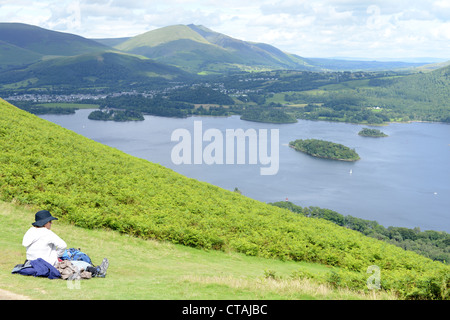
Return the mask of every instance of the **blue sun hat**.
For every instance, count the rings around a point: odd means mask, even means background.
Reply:
[[[52,216],[49,211],[45,210],[40,210],[42,211],[38,211],[35,215],[35,222],[31,224],[36,227],[42,227],[48,222],[52,220],[58,220],[58,219]]]

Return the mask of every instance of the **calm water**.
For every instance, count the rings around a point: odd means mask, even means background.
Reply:
[[[91,110],[80,110],[74,115],[46,115],[41,117],[94,140],[118,149],[137,157],[161,164],[189,177],[208,182],[232,191],[236,187],[246,196],[265,202],[282,201],[286,199],[300,206],[315,206],[332,209],[342,214],[376,221],[385,226],[419,227],[423,230],[442,230],[450,233],[450,125],[434,123],[391,124],[380,129],[390,137],[382,138],[359,137],[357,133],[366,126],[342,123],[320,122],[301,120],[295,124],[276,125],[243,121],[237,116],[227,118],[199,117],[180,119],[146,116],[144,121],[123,123],[94,121],[87,118]],[[279,170],[276,175],[260,175],[261,164],[253,165],[176,165],[172,163],[171,156],[172,149],[178,142],[171,142],[172,131],[182,127],[194,134],[194,121],[202,120],[203,132],[210,128],[218,129],[225,135],[226,129],[270,129],[279,129],[280,141],[279,155],[280,159]],[[309,138],[321,139],[343,144],[355,149],[362,159],[356,162],[344,162],[315,158],[296,151],[287,146],[291,140]],[[210,142],[204,142],[205,147]]]

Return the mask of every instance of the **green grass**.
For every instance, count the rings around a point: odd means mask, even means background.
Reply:
[[[131,51],[134,49],[142,47],[153,47],[173,41],[184,39],[189,39],[201,43],[209,44],[209,42],[197,33],[188,27],[183,25],[174,25],[154,30],[141,34],[130,39],[116,46],[117,49],[125,51]]]
[[[326,299],[394,299],[395,296],[383,293],[370,295],[341,289],[333,289],[328,286],[311,281],[294,279],[291,275],[300,270],[318,275],[330,273],[330,268],[320,264],[276,260],[245,256],[243,254],[201,250],[165,242],[135,238],[109,230],[89,230],[77,227],[61,221],[56,221],[51,228],[66,241],[69,247],[79,247],[89,254],[95,264],[99,264],[104,257],[109,258],[110,264],[106,278],[95,278],[79,282],[79,290],[71,281],[53,280],[11,274],[12,267],[25,260],[25,249],[21,244],[23,235],[34,220],[35,209],[4,202],[0,202],[0,249],[2,256],[0,263],[0,288],[35,299],[121,299],[196,300],[249,299],[253,300]]]

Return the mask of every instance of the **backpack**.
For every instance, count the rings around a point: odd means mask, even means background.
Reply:
[[[66,249],[61,257],[62,260],[82,261],[84,261],[90,264],[92,264],[91,260],[88,255],[81,251],[79,247],[78,249],[73,248],[69,248],[71,249]]]

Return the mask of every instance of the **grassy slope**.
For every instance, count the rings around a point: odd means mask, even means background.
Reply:
[[[187,25],[174,25],[150,31],[132,38],[114,47],[116,49],[145,56],[161,62],[171,64],[192,72],[197,72],[201,71],[210,72],[222,71],[230,69],[236,70],[250,68],[257,69],[265,66],[270,69],[275,68],[296,68],[305,64],[299,57],[295,58],[267,44],[256,44],[232,38],[208,29],[202,26]]]
[[[35,211],[27,207],[0,202],[0,249],[2,256],[0,263],[0,288],[35,299],[179,299],[204,299],[208,300],[225,299],[235,300],[240,299],[366,299],[394,299],[395,296],[382,293],[372,294],[355,293],[348,290],[336,289],[306,280],[292,280],[291,275],[300,270],[316,274],[326,274],[331,268],[318,264],[290,262],[246,256],[242,254],[200,250],[170,243],[147,240],[131,237],[112,231],[82,229],[60,221],[53,223],[52,230],[64,238],[70,247],[80,247],[90,255],[94,263],[100,263],[103,257],[109,257],[110,265],[106,278],[86,280],[80,283],[80,289],[68,290],[67,282],[14,275],[10,273],[15,264],[22,263],[25,258],[25,248],[21,246],[22,237],[33,220]],[[268,269],[277,279],[266,277]]]
[[[182,25],[175,25],[157,29],[156,29],[134,37],[116,46],[115,48],[123,51],[132,52],[136,49],[143,47],[153,47],[173,41],[184,39],[188,39],[197,42],[205,44],[210,44],[209,42],[197,33],[186,26]]]
[[[298,64],[303,65],[303,61],[299,56],[297,59],[268,44],[262,43],[254,43],[233,38],[228,36],[211,30],[203,26],[193,25],[192,24],[187,26],[204,37],[207,41],[235,54],[235,57],[246,63],[257,64],[269,64],[283,66],[286,68],[295,68],[299,66]]]
[[[383,270],[384,288],[395,289],[404,294],[428,291],[428,282],[445,281],[441,274],[448,273],[449,267],[412,253],[319,219],[313,220],[295,214],[192,179],[187,178],[159,165],[127,155],[122,152],[95,142],[18,109],[0,100],[0,195],[2,200],[34,205],[34,209],[45,208],[64,220],[86,228],[108,228],[149,239],[153,238],[201,248],[216,249],[226,252],[238,252],[262,257],[313,262],[341,267],[363,288],[367,277],[366,270],[369,265],[376,264]]]
[[[225,65],[232,63],[239,62],[244,63],[230,52],[210,42],[189,27],[184,25],[174,25],[150,31],[132,38],[116,46],[116,49],[145,56],[160,62],[177,66],[190,72],[197,72],[204,69],[206,64],[213,62],[220,62]],[[207,69],[211,69],[210,65]]]
[[[38,53],[25,49],[16,46],[0,40],[0,68],[6,68],[12,66],[19,66],[25,64],[32,63],[38,61],[42,58],[42,55]]]

